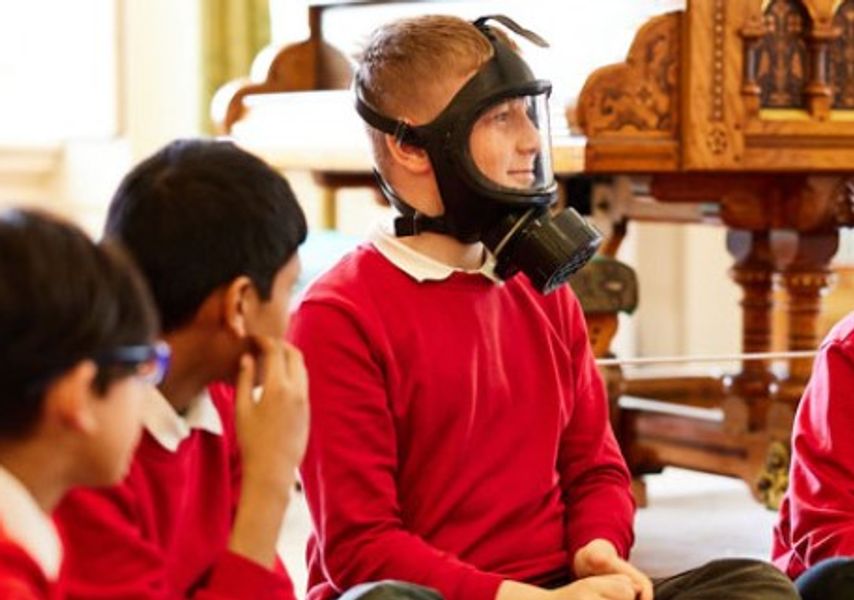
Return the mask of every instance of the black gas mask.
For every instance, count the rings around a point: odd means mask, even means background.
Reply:
[[[558,196],[552,165],[548,102],[551,86],[548,81],[536,79],[518,53],[502,41],[488,21],[494,20],[537,45],[547,47],[545,40],[503,16],[485,16],[472,23],[491,43],[495,53],[457,93],[443,111],[431,123],[415,126],[383,115],[365,100],[361,83],[355,79],[356,109],[369,125],[396,138],[396,142],[423,148],[430,158],[444,208],[443,215],[433,217],[417,212],[376,172],[381,191],[401,215],[395,221],[395,234],[401,237],[429,231],[450,235],[464,243],[482,242],[496,258],[495,274],[505,280],[521,270],[543,294],[553,291],[592,257],[601,242],[601,235],[570,207],[553,217],[549,210]]]

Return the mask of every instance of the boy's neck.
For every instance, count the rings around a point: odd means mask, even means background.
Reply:
[[[193,403],[202,393],[206,387],[207,383],[176,378],[169,378],[167,377],[158,388],[160,392],[166,399],[178,414],[185,415]]]
[[[0,465],[19,481],[28,491],[40,508],[46,513],[51,513],[70,487],[65,469],[65,464],[60,457],[63,453],[57,448],[34,442],[0,444]]]
[[[171,349],[171,357],[168,371],[162,383],[157,388],[178,414],[185,414],[192,404],[203,392],[209,384],[217,379],[215,352],[209,345],[205,344],[205,336],[186,330],[168,334],[164,336]]]
[[[443,264],[456,268],[468,271],[473,271],[478,269],[482,266],[485,259],[485,247],[479,242],[468,244],[461,242],[450,236],[431,232],[424,232],[414,236],[397,238],[400,242],[416,251],[429,257]]]
[[[451,236],[429,231],[425,231],[417,235],[397,238],[400,242],[416,251],[450,267],[470,271],[479,269],[483,264],[486,257],[484,245],[479,242],[471,244],[463,243]],[[400,197],[416,211],[429,216],[435,216],[441,213],[443,205],[433,172],[417,176],[411,175],[402,170],[396,170],[389,178],[389,183]],[[467,78],[458,83],[461,88]]]

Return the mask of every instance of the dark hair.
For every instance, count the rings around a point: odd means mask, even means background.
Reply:
[[[93,359],[121,346],[152,343],[158,328],[156,313],[146,286],[130,261],[119,248],[111,245],[96,245],[76,226],[41,212],[24,210],[11,210],[0,213],[0,370],[0,437],[19,437],[28,433],[38,420],[45,391],[53,380],[82,360]],[[111,382],[130,373],[107,369],[100,370],[95,390],[102,393]]]
[[[305,218],[287,181],[264,162],[229,142],[206,140],[178,140],[168,145],[135,167],[124,179],[112,199],[105,229],[105,236],[118,238],[129,251],[147,279],[159,310],[164,331],[172,331],[190,321],[203,302],[214,290],[243,274],[250,278],[262,299],[269,300],[275,275],[294,254],[308,233]]]

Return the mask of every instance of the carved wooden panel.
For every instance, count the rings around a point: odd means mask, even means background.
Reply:
[[[578,124],[588,137],[587,158],[594,157],[594,161],[609,160],[609,151],[616,149],[620,154],[611,158],[630,170],[672,170],[677,168],[677,147],[680,116],[679,102],[680,88],[680,13],[671,13],[652,18],[637,34],[625,62],[600,69],[590,76],[580,94],[577,111]],[[597,138],[605,139],[618,136],[621,141],[635,147],[608,147],[607,141],[602,147],[597,144]],[[641,160],[641,164],[631,165],[633,156]]]
[[[662,173],[678,171],[849,173],[854,165],[854,41],[854,0],[691,0],[686,11],[659,16],[638,31],[626,62],[600,68],[589,77],[579,97],[578,122],[587,138],[586,169],[591,172],[626,173]],[[659,113],[669,106],[673,116],[668,119]],[[657,49],[669,48],[655,60]]]
[[[854,178],[848,178],[841,182],[836,191],[834,199],[835,213],[835,218],[837,225],[842,226],[850,227],[854,226]]]
[[[654,20],[644,27],[643,34],[638,35],[625,63],[599,73],[597,93],[585,95],[582,91],[583,103],[579,108],[579,121],[583,123],[589,136],[605,132],[629,131],[644,132],[661,132],[674,135],[678,121],[678,86],[679,40],[678,20],[673,14]]]
[[[805,108],[804,88],[808,77],[807,71],[809,62],[806,37],[809,32],[810,21],[809,16],[802,4],[796,0],[772,0],[764,12],[764,23],[766,32],[756,47],[757,81],[761,89],[760,96],[761,107],[778,108]]]
[[[834,26],[840,36],[831,44],[829,67],[834,100],[833,107],[843,109],[854,109],[854,0],[845,0],[838,9],[834,19]]]

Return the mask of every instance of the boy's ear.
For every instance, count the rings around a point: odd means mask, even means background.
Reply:
[[[43,414],[45,419],[58,423],[65,427],[84,433],[92,433],[97,427],[97,422],[93,407],[93,401],[98,401],[94,387],[94,382],[97,374],[98,368],[92,360],[83,360],[72,367],[54,381],[47,389],[44,396]]]
[[[248,335],[247,322],[247,317],[257,301],[257,295],[254,287],[249,277],[240,275],[229,283],[223,295],[223,320],[227,328],[238,338],[243,338]]]
[[[384,137],[384,142],[393,161],[408,171],[414,174],[425,174],[431,171],[432,165],[428,155],[425,149],[416,146],[400,143],[393,135],[386,134]]]

